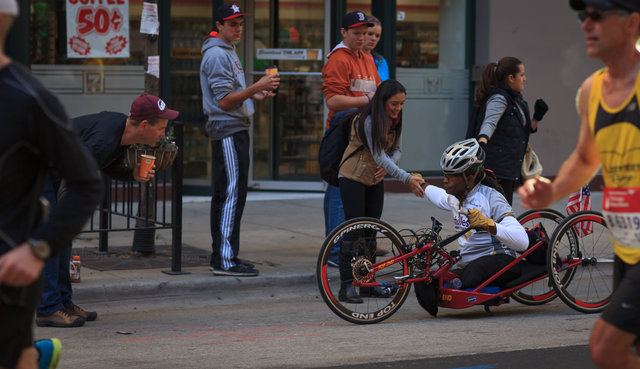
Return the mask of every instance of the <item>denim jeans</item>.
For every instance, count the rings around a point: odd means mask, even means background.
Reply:
[[[342,202],[339,187],[337,186],[328,185],[325,192],[324,203],[325,233],[325,236],[328,236],[330,232],[345,220]],[[337,260],[339,253],[339,248],[337,244],[331,252],[331,256]]]
[[[37,316],[45,316],[62,309],[73,304],[72,299],[72,289],[70,277],[69,266],[71,258],[71,244],[63,252],[45,261],[42,275],[43,283],[43,290],[37,312]],[[58,190],[60,186],[60,182],[52,177],[51,173],[47,173],[44,184],[42,194],[50,203],[51,211],[56,206]]]

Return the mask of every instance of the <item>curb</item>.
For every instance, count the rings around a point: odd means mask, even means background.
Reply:
[[[73,297],[75,301],[79,303],[113,301],[150,297],[187,295],[201,293],[208,291],[213,295],[230,295],[241,289],[243,295],[248,296],[268,294],[272,296],[281,293],[284,289],[316,288],[316,281],[315,272],[303,271],[292,271],[290,272],[274,272],[254,277],[227,277],[207,275],[161,276],[153,280],[120,280],[112,282],[96,281],[88,281],[82,285],[74,285]]]

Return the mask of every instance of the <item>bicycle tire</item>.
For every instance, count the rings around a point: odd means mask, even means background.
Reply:
[[[374,250],[378,253],[386,252],[385,259],[404,254],[404,244],[400,235],[393,227],[383,221],[373,218],[362,217],[346,221],[334,229],[324,241],[318,257],[316,272],[317,281],[321,296],[330,309],[339,317],[352,323],[361,324],[373,324],[387,319],[399,309],[406,299],[410,290],[410,285],[405,285],[400,288],[392,289],[387,297],[362,297],[363,303],[356,304],[340,301],[339,294],[341,281],[339,268],[330,267],[328,263],[331,250],[337,244],[341,244],[344,238],[356,240],[356,252],[350,265],[364,258],[377,260],[375,256],[371,257],[371,249],[365,257],[362,245],[368,245],[375,240],[375,246]],[[411,273],[411,268],[406,259],[395,264],[389,265],[375,273],[375,282],[392,282]],[[359,287],[355,287],[357,291],[362,292]],[[367,230],[366,234],[363,230]]]
[[[552,237],[550,246],[547,252],[547,266],[553,287],[563,302],[573,309],[585,313],[597,313],[602,311],[607,305],[613,290],[613,268],[614,252],[607,225],[601,213],[589,210],[577,212],[567,217],[556,229]]]
[[[511,297],[518,302],[523,304],[532,306],[545,304],[553,300],[557,297],[549,278],[545,278],[528,285],[513,293]],[[553,234],[557,226],[561,223],[564,218],[563,214],[553,209],[535,209],[524,212],[516,218],[526,229],[531,228],[541,222],[548,234]]]

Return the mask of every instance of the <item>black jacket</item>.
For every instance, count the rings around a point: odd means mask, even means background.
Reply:
[[[100,200],[102,183],[99,171],[91,155],[75,133],[60,103],[46,88],[24,68],[14,62],[0,69],[0,107],[3,117],[0,121],[2,132],[0,136],[0,227],[7,236],[0,239],[0,256],[30,238],[44,240],[50,244],[54,255],[61,252],[69,246],[73,237],[80,231]],[[47,170],[55,172],[66,181],[68,190],[63,198],[45,221],[38,201],[42,190],[44,174]],[[37,281],[23,289],[0,285],[0,300],[6,304],[35,308],[40,297],[41,282]]]
[[[124,162],[124,158],[126,147],[121,145],[121,141],[126,125],[127,116],[121,113],[104,111],[99,113],[81,116],[73,119],[73,124],[81,139],[92,154],[102,171],[112,179],[130,181],[134,179],[133,174],[133,169],[127,166]]]
[[[504,96],[507,102],[507,107],[499,121],[495,130],[486,147],[486,153],[485,168],[492,170],[498,178],[510,180],[519,180],[521,173],[522,161],[528,144],[529,136],[532,131],[528,105],[520,93],[513,90],[501,82],[498,87],[491,91],[478,110],[476,120],[476,139],[485,116],[487,100],[491,96],[498,94]],[[524,123],[518,107],[522,109],[526,120]]]

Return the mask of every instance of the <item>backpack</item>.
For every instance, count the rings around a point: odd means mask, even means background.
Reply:
[[[533,246],[540,241],[544,243],[535,250],[525,258],[526,261],[533,264],[546,265],[547,252],[549,241],[549,236],[547,232],[540,222],[532,228],[526,230],[529,240],[529,247],[526,249],[528,250]]]
[[[321,142],[318,154],[318,160],[321,178],[330,185],[334,186],[338,186],[338,178],[339,170],[343,163],[358,152],[365,148],[363,144],[352,152],[343,161],[342,159],[344,152],[348,146],[349,142],[349,137],[352,120],[343,119],[348,115],[357,109],[353,108],[348,110],[337,113],[331,119],[329,128],[326,133]]]

